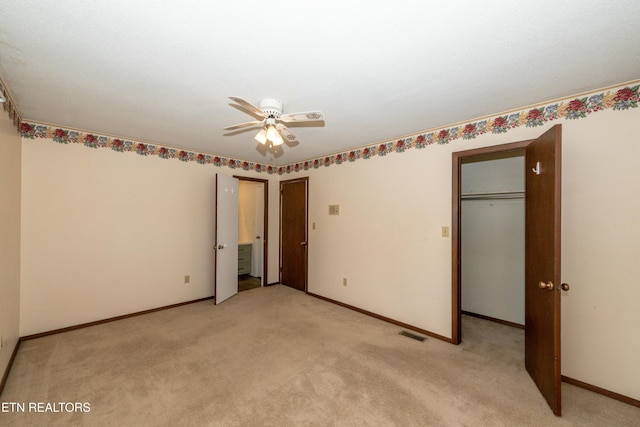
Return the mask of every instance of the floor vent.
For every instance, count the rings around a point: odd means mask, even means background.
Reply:
[[[413,339],[418,341],[423,342],[426,340],[426,337],[424,337],[414,334],[410,332],[402,330],[399,334]]]

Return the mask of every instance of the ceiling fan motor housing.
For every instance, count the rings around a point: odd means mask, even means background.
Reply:
[[[282,113],[282,104],[280,100],[268,98],[260,101],[259,108],[264,112],[267,117],[279,118]]]

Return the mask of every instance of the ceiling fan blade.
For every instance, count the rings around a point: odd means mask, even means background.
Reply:
[[[298,142],[297,137],[297,136],[284,125],[278,122],[275,126],[278,131],[287,142],[290,143]]]
[[[324,119],[323,113],[320,111],[311,111],[307,112],[304,112],[285,114],[278,119],[284,122],[296,122],[319,121],[323,121]]]
[[[232,97],[232,96],[228,98],[230,99],[238,104],[244,109],[260,117],[265,117],[265,116],[264,112],[247,101],[241,98],[237,97]]]
[[[260,121],[256,120],[257,121],[252,121],[234,125],[223,128],[223,130],[233,130],[248,127],[260,125],[265,122],[263,121],[265,120]]]

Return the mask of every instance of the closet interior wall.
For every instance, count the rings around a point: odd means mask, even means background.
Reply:
[[[524,159],[523,154],[508,157],[490,156],[471,160],[462,165],[461,257],[462,263],[461,273],[462,285],[462,311],[524,325],[524,232],[525,204]]]

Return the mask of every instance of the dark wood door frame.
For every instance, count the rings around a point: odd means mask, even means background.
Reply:
[[[268,213],[268,181],[269,180],[235,175],[233,176],[241,181],[255,182],[256,183],[263,184],[263,197],[264,201],[263,206],[264,211],[263,214],[263,235],[262,239],[263,251],[262,250],[263,258],[263,268],[262,285],[267,287],[268,283]]]
[[[292,179],[280,181],[280,204],[280,228],[279,239],[280,237],[279,246],[280,259],[279,268],[279,282],[282,283],[283,249],[282,229],[283,231],[282,222],[283,218],[282,211],[282,205],[283,185],[298,182],[305,182],[305,215],[304,222],[305,226],[304,235],[305,244],[304,269],[304,292],[308,293],[308,212],[309,190],[309,177],[300,177]]]
[[[456,345],[461,343],[461,272],[461,205],[461,172],[463,162],[476,158],[479,159],[485,156],[500,154],[507,154],[515,152],[522,152],[524,155],[524,149],[534,140],[527,140],[507,144],[503,144],[451,153],[452,154],[452,230],[451,234],[452,240],[452,333],[451,342]]]

